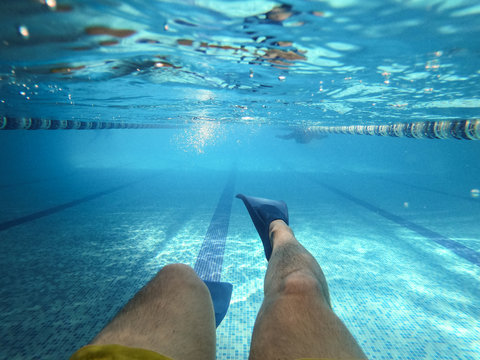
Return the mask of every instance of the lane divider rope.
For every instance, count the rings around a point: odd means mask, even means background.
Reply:
[[[398,123],[387,125],[361,125],[339,126],[311,126],[298,130],[305,134],[342,134],[399,137],[404,137],[418,139],[446,139],[471,140],[480,140],[480,119],[468,119],[463,120],[423,121],[403,123]],[[145,129],[176,128],[172,125],[117,122],[91,121],[67,120],[58,120],[34,118],[17,118],[2,116],[0,119],[0,130],[90,130],[113,129]]]

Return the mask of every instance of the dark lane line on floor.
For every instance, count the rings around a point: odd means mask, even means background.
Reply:
[[[9,184],[0,184],[0,189],[4,189],[13,188],[26,185],[39,184],[47,182],[51,182],[57,180],[62,180],[67,179],[74,176],[79,173],[77,172],[79,171],[74,171],[66,174],[52,177],[43,178],[39,178],[34,180],[19,182],[17,182]]]
[[[194,266],[195,271],[209,289],[214,307],[216,328],[218,327],[227,313],[231,299],[233,284],[220,281],[221,277],[225,247],[234,195],[236,175],[236,166],[230,173],[226,184],[218,202]]]
[[[211,221],[195,263],[194,269],[200,278],[209,281],[220,281],[223,263],[223,259],[231,212],[232,205],[234,197],[236,171],[232,170],[230,174],[225,187],[221,195]]]
[[[15,219],[0,223],[0,232],[11,228],[17,226],[51,215],[62,211],[80,204],[93,200],[102,196],[107,195],[120,190],[127,187],[139,182],[137,181],[114,187],[106,190],[91,194],[87,196],[62,204],[43,210]]]
[[[390,183],[394,183],[405,186],[421,190],[427,192],[438,194],[458,199],[464,200],[475,203],[476,205],[480,205],[480,199],[476,199],[472,197],[457,195],[445,192],[445,191],[438,190],[420,186],[418,185],[411,184],[394,179],[385,177],[379,177],[381,176],[377,177],[382,180]]]
[[[450,250],[454,253],[475,265],[480,266],[480,254],[473,250],[441,234],[426,228],[401,217],[355,197],[348,193],[317,180],[314,180],[324,187],[337,194],[385,218],[396,223],[401,226],[410,230],[441,245]]]

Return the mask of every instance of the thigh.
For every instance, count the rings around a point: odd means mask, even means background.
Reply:
[[[283,294],[273,299],[268,299],[263,303],[257,319],[252,337],[250,360],[284,359],[289,360],[304,358],[355,359],[366,358],[362,351],[349,331],[324,300],[319,297],[306,294]]]
[[[215,325],[213,305],[208,288],[189,266],[179,264],[175,264],[164,267],[145,287],[140,290],[102,331],[93,339],[92,344],[116,344],[152,350],[178,360],[201,359],[215,359]]]

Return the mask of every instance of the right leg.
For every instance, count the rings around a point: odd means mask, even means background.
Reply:
[[[331,307],[327,284],[321,268],[313,257],[296,239],[293,233],[284,221],[276,220],[270,223],[269,234],[273,249],[269,262],[264,287],[265,296],[254,327],[252,338],[250,354],[250,360],[292,360],[302,358],[355,359],[366,359],[365,355],[342,321],[335,315]]]

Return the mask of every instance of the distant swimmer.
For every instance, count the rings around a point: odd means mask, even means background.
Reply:
[[[293,139],[298,143],[305,144],[310,142],[315,139],[322,139],[327,137],[327,135],[325,134],[321,134],[309,131],[307,130],[309,129],[301,128],[295,128],[291,133],[284,135],[277,135],[276,137],[283,139],[290,140],[288,139]]]

